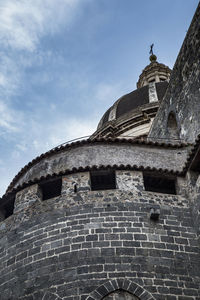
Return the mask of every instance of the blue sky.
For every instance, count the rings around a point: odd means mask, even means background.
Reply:
[[[107,108],[122,95],[135,89],[137,80],[142,70],[149,62],[149,47],[151,43],[155,44],[154,50],[158,60],[172,68],[198,3],[197,0],[70,0],[0,0],[0,130],[0,196],[4,193],[8,185],[12,179],[24,165],[40,154],[59,144],[80,136],[90,135],[95,130],[99,120]]]

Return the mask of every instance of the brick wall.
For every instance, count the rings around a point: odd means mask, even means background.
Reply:
[[[182,195],[170,195],[148,192],[144,191],[141,172],[118,171],[117,176],[118,189],[105,191],[90,191],[88,185],[88,173],[75,174],[68,178],[63,177],[63,188],[61,196],[41,202],[41,200],[37,185],[28,188],[17,194],[15,213],[10,217],[0,224],[1,235],[0,244],[0,294],[2,300],[15,299],[63,299],[68,300],[101,299],[111,293],[115,293],[113,297],[117,297],[115,290],[123,289],[142,300],[155,299],[164,300],[200,300],[199,289],[200,272],[198,234],[194,225],[190,206],[186,198]],[[155,205],[160,208],[160,218],[156,222],[150,219],[150,208]],[[82,181],[85,189],[81,189],[76,193],[68,188],[74,184],[74,180],[78,181],[80,189]],[[27,205],[23,209],[19,209],[23,200]],[[138,187],[132,190],[131,186]]]

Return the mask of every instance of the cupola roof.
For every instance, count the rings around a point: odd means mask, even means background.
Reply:
[[[153,102],[157,102],[162,100],[165,93],[168,85],[168,81],[163,81],[165,82],[160,82],[156,83],[153,85],[151,85],[151,89],[154,90],[154,94],[149,92],[150,86],[146,85],[131,92],[125,95],[120,98],[106,111],[101,120],[98,126],[98,128],[103,126],[106,122],[114,120],[122,117],[134,110],[138,108]],[[115,117],[114,115],[115,112]]]
[[[98,125],[97,131],[92,136],[92,138],[101,136],[112,137],[121,137],[132,135],[137,136],[142,134],[146,135],[150,128],[153,119],[159,106],[159,103],[163,98],[167,88],[171,72],[170,68],[167,66],[158,62],[156,57],[151,48],[150,62],[142,72],[137,83],[137,89],[121,97],[105,112]],[[139,126],[141,127],[138,131],[136,127]]]

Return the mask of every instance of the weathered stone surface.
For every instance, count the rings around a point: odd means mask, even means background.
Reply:
[[[29,206],[31,206],[34,202],[41,201],[42,195],[39,187],[36,183],[35,185],[31,185],[30,187],[24,189],[16,194],[15,200],[15,204],[14,213],[18,213],[18,212],[26,210]]]
[[[200,132],[199,133],[200,123],[199,115],[200,107],[200,49],[200,3],[186,36],[174,67],[166,94],[161,104],[149,134],[149,139],[154,138],[170,138],[170,130],[167,125],[169,116],[172,111],[176,115],[177,129],[179,133],[179,138],[190,142],[194,142]]]
[[[193,221],[195,209],[193,202],[186,198],[184,187],[189,184],[189,179],[180,178],[177,182],[180,194],[176,195],[161,194],[144,191],[142,173],[137,171],[129,172],[121,170],[116,175],[118,189],[103,191],[89,191],[89,172],[79,173],[63,177],[62,192],[60,196],[42,202],[36,185],[25,189],[17,194],[17,204],[14,214],[0,224],[0,292],[2,300],[27,299],[71,299],[75,300],[90,299],[101,299],[105,296],[117,300],[120,294],[114,290],[124,289],[126,295],[132,294],[133,299],[175,299],[181,300],[185,297],[189,300],[199,299],[200,266],[197,228]],[[160,217],[157,222],[150,220],[150,210],[153,205],[160,208]],[[79,189],[75,192],[72,187],[75,181]]]
[[[5,210],[2,208],[0,211],[0,222],[4,220],[5,218]]]
[[[144,189],[143,174],[142,172],[130,171],[123,171],[120,170],[116,171],[116,180],[118,189],[122,190],[131,191],[132,193],[145,190]]]
[[[116,170],[116,183],[117,189],[109,190],[104,191],[104,190],[91,191],[90,182],[90,176],[89,172],[85,172],[77,173],[65,176],[62,177],[62,186],[61,195],[53,198],[46,201],[42,201],[42,192],[37,184],[28,187],[17,193],[15,203],[14,215],[9,218],[10,222],[6,219],[2,228],[2,232],[7,228],[15,228],[22,222],[31,218],[35,215],[52,210],[58,210],[85,203],[101,202],[103,201],[109,205],[110,203],[118,201],[120,198],[122,203],[127,202],[136,202],[141,201],[158,209],[160,205],[170,205],[180,207],[188,206],[188,193],[186,190],[186,185],[188,189],[188,181],[182,177],[178,177],[176,187],[178,195],[161,194],[152,192],[145,191],[142,172],[138,171],[130,171]],[[76,189],[74,188],[76,184]]]
[[[190,171],[187,175],[188,196],[188,197],[190,200],[192,210],[193,218],[194,225],[200,237],[200,178],[199,174],[194,172]]]
[[[56,291],[52,293],[63,299],[68,295],[79,298],[105,282],[108,278],[112,279],[126,277],[144,287],[147,291],[151,292],[153,286],[155,295],[159,300],[159,295],[166,297],[172,294],[181,296],[188,293],[198,296],[199,249],[192,245],[197,238],[195,231],[191,225],[187,223],[189,210],[180,208],[176,210],[172,208],[164,211],[159,223],[151,223],[147,212],[143,203],[136,204],[132,203],[126,204],[122,207],[121,203],[116,203],[108,208],[106,204],[74,207],[59,214],[51,212],[37,216],[18,227],[17,231],[8,233],[6,242],[1,241],[2,252],[1,265],[1,283],[0,288],[2,299],[18,299],[22,299],[26,295],[30,297],[39,292],[43,295],[52,289]],[[186,232],[191,233],[188,238],[183,237]],[[191,282],[190,289],[184,286]],[[187,299],[193,299],[192,295]],[[165,285],[165,289],[160,288]],[[96,227],[97,222],[100,226]]]
[[[50,158],[45,158],[28,169],[21,177],[15,185],[15,187],[36,178],[39,176],[46,176],[49,174],[58,173],[67,169],[83,167],[84,168],[88,166],[90,167],[94,166],[107,165],[132,165],[147,167],[168,169],[181,172],[187,157],[188,149],[186,148],[174,148],[154,147],[145,145],[119,144],[99,144],[78,146],[75,148],[69,149],[57,154],[53,154]],[[176,164],[173,162],[176,161]]]
[[[89,172],[83,172],[81,173],[77,173],[62,177],[62,195],[68,195],[81,192],[85,192],[90,191],[91,187],[90,186],[90,177]]]

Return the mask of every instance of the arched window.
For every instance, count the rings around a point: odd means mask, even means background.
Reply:
[[[123,290],[118,290],[116,291],[115,291],[109,294],[102,299],[104,300],[138,300],[139,298],[128,292]]]
[[[159,81],[166,81],[167,79],[162,77],[158,78],[161,80]]]
[[[179,132],[176,118],[175,113],[171,111],[168,116],[167,127],[168,132],[169,136],[169,138],[175,139],[179,139]]]

